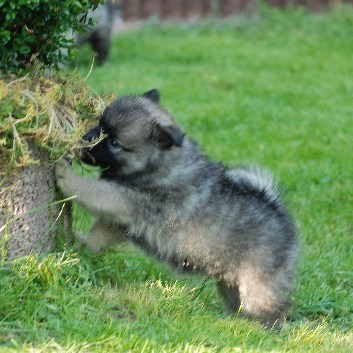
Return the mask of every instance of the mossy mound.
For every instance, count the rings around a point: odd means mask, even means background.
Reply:
[[[4,176],[10,167],[21,167],[40,162],[33,157],[28,146],[29,142],[48,151],[52,162],[67,154],[74,155],[80,147],[79,141],[81,136],[101,113],[112,98],[111,96],[101,97],[79,76],[75,74],[62,74],[48,77],[37,75],[29,75],[19,78],[11,76],[0,75],[0,161],[1,165],[0,174]]]
[[[94,124],[112,97],[102,97],[89,87],[80,76],[70,74],[53,76],[28,75],[20,78],[0,75],[0,237],[0,258],[10,258],[27,255],[31,253],[39,254],[52,250],[57,240],[63,234],[67,244],[72,241],[71,216],[71,208],[55,189],[54,163],[64,155],[73,158],[82,146],[80,139],[89,126]]]

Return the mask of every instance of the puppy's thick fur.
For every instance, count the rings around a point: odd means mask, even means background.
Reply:
[[[288,294],[292,290],[294,277],[293,272],[297,250],[297,242],[295,228],[281,201],[270,174],[254,167],[234,169],[228,169],[221,164],[212,162],[197,148],[197,144],[184,135],[170,114],[160,106],[158,90],[151,90],[143,95],[122,97],[105,110],[97,127],[87,133],[83,138],[92,141],[103,132],[106,137],[90,149],[84,150],[82,159],[89,164],[95,164],[103,167],[100,180],[88,180],[74,174],[67,163],[59,163],[57,167],[57,184],[66,196],[77,195],[77,202],[99,217],[87,238],[87,246],[97,252],[123,239],[129,238],[161,259],[183,268],[202,271],[209,276],[215,276],[229,311],[236,312],[242,303],[242,314],[260,320],[267,326],[280,326],[290,305]]]

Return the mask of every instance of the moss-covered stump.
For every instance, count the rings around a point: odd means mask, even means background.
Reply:
[[[62,240],[69,241],[71,236],[71,224],[68,203],[63,203],[55,190],[54,165],[57,160],[68,155],[73,158],[82,146],[80,138],[92,124],[96,124],[95,120],[102,112],[106,104],[104,100],[86,84],[84,80],[76,74],[60,74],[48,77],[35,73],[20,78],[6,75],[0,73],[0,244],[1,256],[14,257],[28,254],[32,252],[39,254],[52,248],[59,233],[63,235]]]
[[[71,221],[70,204],[57,202],[59,198],[55,190],[54,165],[50,164],[48,152],[33,145],[30,145],[31,157],[39,162],[25,167],[13,169],[8,176],[4,177],[0,193],[0,241],[2,253],[1,257],[12,258],[27,255],[31,253],[39,254],[52,250],[59,237],[61,241],[71,242]]]

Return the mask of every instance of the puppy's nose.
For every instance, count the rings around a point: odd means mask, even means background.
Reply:
[[[87,132],[82,138],[83,140],[91,142],[94,138],[98,138],[100,135],[101,129],[98,125]]]

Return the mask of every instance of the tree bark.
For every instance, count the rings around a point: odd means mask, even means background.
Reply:
[[[9,175],[5,176],[0,182],[0,247],[1,253],[0,257],[9,259],[34,253],[38,255],[52,250],[60,235],[66,238],[66,244],[72,241],[71,217],[71,204],[56,202],[61,199],[55,188],[54,165],[49,163],[49,156],[46,151],[30,144],[31,155],[34,160],[39,160],[39,164],[32,164],[26,167],[12,169]]]

